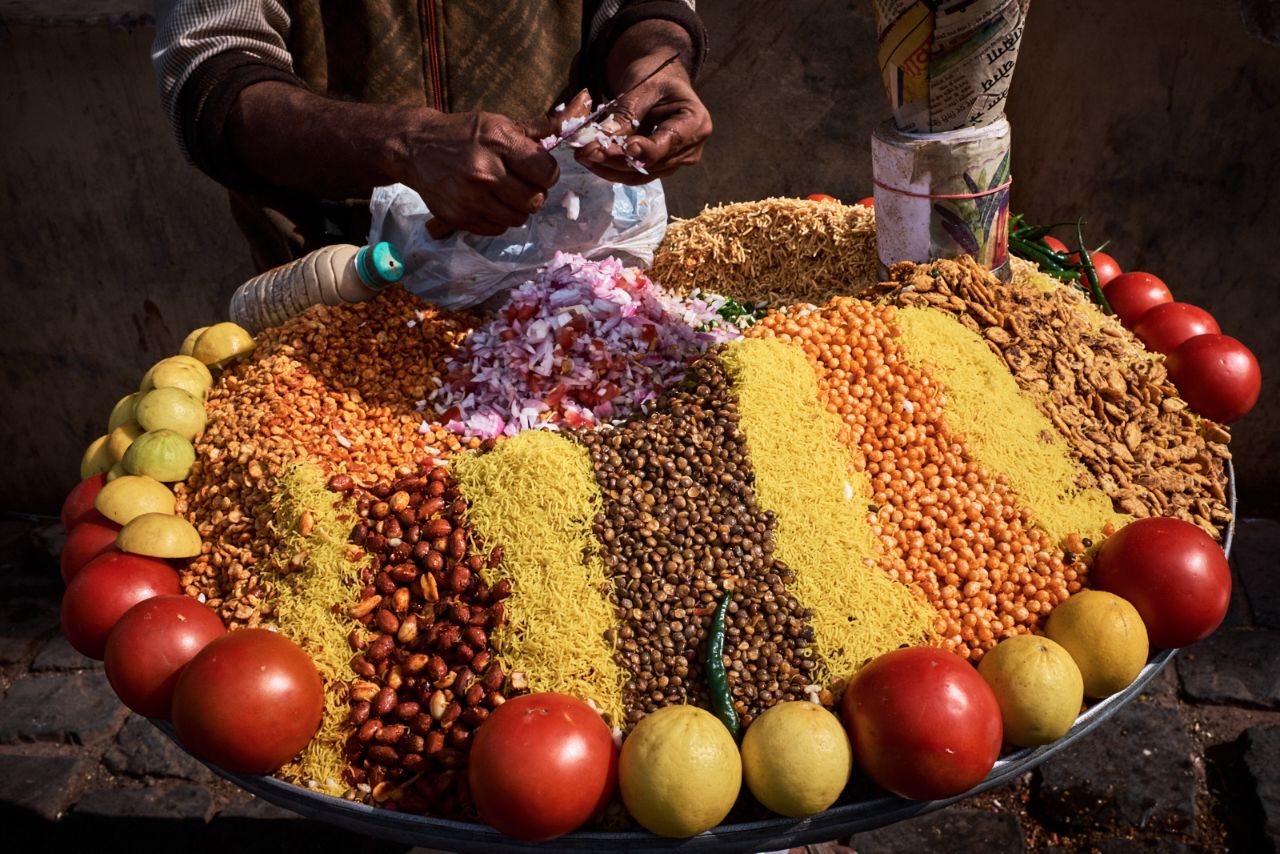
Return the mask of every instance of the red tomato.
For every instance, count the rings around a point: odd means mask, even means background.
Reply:
[[[324,703],[323,685],[313,662],[306,652],[284,636],[270,630],[249,628],[230,632],[208,643],[187,665],[178,678],[170,714],[179,739],[188,751],[229,771],[241,773],[271,773],[304,749],[319,727]]]
[[[1229,424],[1246,415],[1256,403],[1260,393],[1261,381],[1260,367],[1255,356],[1244,344],[1229,336],[1218,334],[1205,334],[1188,339],[1167,355],[1167,370],[1180,394],[1197,413],[1220,423]]]
[[[481,818],[508,836],[528,841],[550,840],[576,829],[603,809],[611,798],[616,786],[618,754],[609,728],[594,709],[573,697],[552,693],[519,696],[499,706],[477,730],[469,757],[468,783]]]
[[[124,614],[108,636],[104,660],[106,676],[121,701],[132,710],[148,718],[168,719],[177,678],[190,660],[205,646],[226,631],[221,619],[208,607],[185,595],[161,595],[139,602]]]
[[[1158,305],[1172,302],[1173,298],[1169,289],[1158,277],[1144,272],[1126,272],[1109,281],[1104,289],[1104,295],[1113,310],[1126,328],[1132,329],[1135,323],[1150,309]]]
[[[105,474],[97,474],[79,483],[70,491],[62,506],[60,517],[64,529],[69,532],[82,521],[107,521],[94,507],[94,499],[105,484]]]
[[[839,200],[832,196],[827,194],[811,194],[807,196],[805,200],[817,202],[832,202],[839,203]]]
[[[1195,525],[1174,518],[1152,517],[1131,522],[1105,541],[1098,552],[1089,576],[1094,586],[1128,600],[1142,616],[1152,647],[1168,649],[1181,647],[1205,638],[1215,630],[1225,616],[1231,595],[1231,576],[1226,556],[1214,540]]]
[[[842,716],[851,739],[855,760],[877,784],[902,797],[917,799],[940,799],[964,792],[984,779],[998,758],[1003,734],[1000,709],[993,692],[975,668],[956,654],[935,648],[921,647],[897,650],[881,655],[858,672],[843,695]]]
[[[1058,239],[1050,235],[1043,236],[1043,240],[1054,252],[1067,253],[1069,250],[1065,243]]]
[[[874,196],[869,196],[858,200],[855,204],[870,208],[874,208],[875,204]]]
[[[85,521],[69,531],[60,556],[60,571],[64,583],[69,584],[79,571],[90,561],[100,555],[114,550],[115,541],[121,526],[104,518],[102,521]]]
[[[1150,351],[1169,354],[1182,343],[1195,336],[1221,332],[1218,324],[1210,314],[1199,307],[1187,303],[1171,302],[1155,306],[1147,311],[1133,327],[1133,331]]]
[[[1115,259],[1103,252],[1094,252],[1090,255],[1099,284],[1103,288],[1113,279],[1120,275],[1122,271]],[[1074,252],[1067,257],[1071,263],[1079,263],[1079,252]],[[1082,276],[1080,281],[1083,286],[1089,288],[1087,277]]]
[[[98,660],[103,658],[108,636],[120,618],[135,604],[158,595],[180,593],[178,574],[167,562],[154,558],[111,551],[95,558],[81,568],[67,587],[61,605],[61,621],[63,633],[74,648],[85,655]]]

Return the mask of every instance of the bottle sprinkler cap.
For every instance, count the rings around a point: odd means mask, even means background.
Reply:
[[[378,289],[400,280],[404,273],[404,262],[399,250],[392,244],[384,241],[372,246],[366,246],[360,249],[355,260],[356,271],[364,284],[371,288]]]

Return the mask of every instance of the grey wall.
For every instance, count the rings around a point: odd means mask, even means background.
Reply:
[[[75,480],[80,450],[99,431],[110,407],[155,359],[172,351],[188,329],[224,316],[226,296],[251,270],[218,188],[181,162],[159,111],[147,51],[152,35],[138,0],[110,3],[110,20],[86,24],[73,5],[0,0],[0,180],[0,451],[5,461],[0,509],[50,510]],[[1014,207],[1043,222],[1086,216],[1089,235],[1113,240],[1114,253],[1126,269],[1145,269],[1164,277],[1179,298],[1205,306],[1262,357],[1264,378],[1280,378],[1280,274],[1271,254],[1280,219],[1274,194],[1280,183],[1280,50],[1249,34],[1236,1],[1055,0],[1033,4],[1008,110],[1015,134]],[[721,201],[827,192],[850,201],[870,192],[868,135],[887,112],[874,63],[875,40],[869,0],[746,0],[699,4],[713,34],[713,57],[699,85],[717,123],[704,163],[667,182],[672,211],[682,216]],[[1259,490],[1280,487],[1280,460],[1272,449],[1280,383],[1270,382],[1256,411],[1238,426],[1234,446],[1244,485]],[[1272,25],[1262,3],[1247,16],[1256,31]],[[37,19],[52,9],[66,11],[55,21]]]

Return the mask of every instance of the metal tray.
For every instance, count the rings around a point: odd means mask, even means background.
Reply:
[[[527,843],[507,837],[486,825],[396,813],[314,792],[270,777],[233,774],[209,764],[211,770],[255,795],[301,815],[336,825],[360,834],[398,842],[460,852],[509,852],[534,850],[632,852],[661,851],[769,851],[840,838],[936,810],[1010,782],[1086,735],[1141,693],[1175,656],[1177,649],[1158,652],[1128,688],[1087,708],[1065,736],[1049,745],[1013,752],[999,759],[985,781],[966,792],[944,800],[914,801],[888,796],[838,805],[807,819],[778,818],[722,825],[690,839],[669,839],[642,832],[576,832],[543,844]],[[1236,486],[1233,466],[1227,462],[1228,500],[1233,519],[1224,536],[1223,549],[1229,556],[1235,533]],[[155,722],[172,739],[174,729],[166,722]]]

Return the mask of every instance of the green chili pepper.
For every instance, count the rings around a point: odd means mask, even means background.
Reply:
[[[1042,267],[1057,272],[1066,272],[1066,266],[1062,260],[1047,247],[1043,248],[1016,236],[1011,235],[1008,239],[1008,244],[1011,250],[1020,257],[1037,263]]]
[[[1087,281],[1094,300],[1102,309],[1105,315],[1113,315],[1114,313],[1104,295],[1092,262],[1091,253],[1084,246],[1081,222],[1077,220],[1077,231],[1078,243],[1080,248],[1079,255],[1082,274]]]
[[[714,712],[736,741],[740,728],[738,714],[734,708],[729,688],[723,654],[728,606],[732,597],[731,591],[726,593],[714,612],[708,639],[705,665]]]

